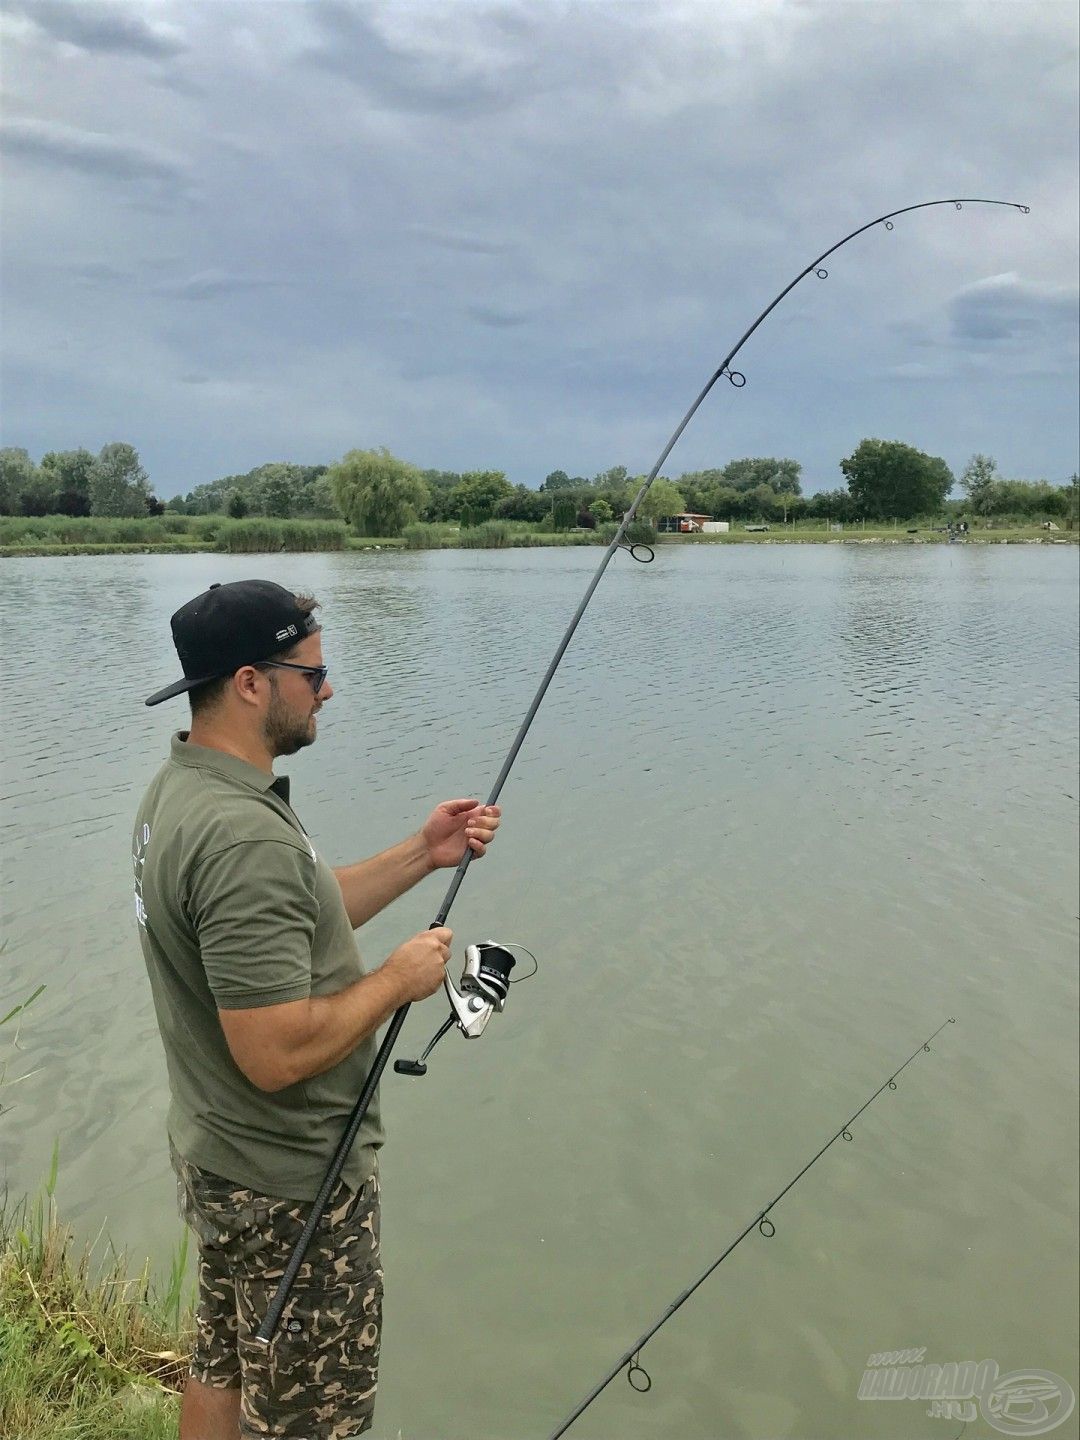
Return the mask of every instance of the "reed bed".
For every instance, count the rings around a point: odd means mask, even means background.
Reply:
[[[315,552],[345,550],[348,531],[343,522],[320,520],[284,520],[260,517],[236,520],[220,516],[191,516],[167,515],[134,519],[54,516],[36,517],[0,517],[0,548],[6,554],[105,553],[111,551],[163,550],[176,553],[191,550],[240,553]]]

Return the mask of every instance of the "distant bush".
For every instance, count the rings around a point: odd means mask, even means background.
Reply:
[[[646,520],[634,519],[627,528],[625,538],[632,544],[653,544],[657,538],[657,533],[652,523]]]

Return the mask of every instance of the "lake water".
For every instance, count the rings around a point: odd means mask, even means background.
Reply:
[[[450,1035],[434,1053],[426,1080],[384,1079],[386,1318],[377,1438],[413,1440],[518,1440],[545,1436],[633,1341],[947,1015],[951,1025],[776,1207],[771,1241],[753,1232],[644,1351],[654,1388],[639,1396],[619,1377],[570,1432],[583,1440],[956,1436],[959,1421],[928,1416],[926,1402],[860,1402],[858,1386],[869,1353],[925,1345],[929,1361],[995,1358],[1002,1371],[1047,1368],[1076,1385],[1077,549],[877,546],[663,548],[651,567],[618,556],[598,590],[504,792],[505,824],[491,855],[471,870],[452,914],[457,964],[471,939],[521,940],[541,964],[478,1044]],[[179,673],[167,634],[170,612],[212,582],[264,575],[319,596],[335,693],[315,747],[286,763],[299,816],[332,862],[354,860],[404,836],[440,798],[487,791],[600,552],[549,550],[260,557],[105,557],[3,560],[3,950],[0,1013],[44,981],[8,1073],[37,1072],[5,1094],[0,1179],[15,1195],[37,1188],[60,1141],[59,1206],[79,1230],[165,1264],[180,1233],[164,1138],[166,1078],[132,914],[129,833],[138,798],[188,714],[181,700],[149,711],[142,698]],[[361,932],[371,962],[431,920],[447,876],[427,881]],[[399,1053],[415,1054],[444,1016],[441,996],[413,1009]]]

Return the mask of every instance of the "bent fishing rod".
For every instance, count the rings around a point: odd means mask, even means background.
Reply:
[[[652,1386],[651,1377],[640,1362],[640,1354],[645,1345],[752,1231],[757,1229],[764,1238],[771,1238],[775,1233],[775,1225],[769,1217],[770,1212],[837,1140],[852,1141],[851,1126],[886,1089],[897,1090],[896,1079],[921,1052],[930,1053],[931,1042],[949,1025],[955,1023],[955,1017],[949,1017],[916,1049],[845,1123],[832,1135],[813,1157],[784,1187],[740,1232],[721,1253],[664,1311],[658,1320],[638,1337],[605,1376],[549,1436],[549,1440],[559,1440],[616,1376],[625,1369],[629,1385],[640,1393],[646,1393]]]
[[[628,532],[645,497],[684,430],[716,383],[724,376],[735,389],[746,385],[745,373],[731,368],[733,360],[762,323],[798,284],[812,273],[818,279],[829,278],[823,262],[856,237],[880,225],[891,231],[898,216],[924,209],[951,205],[960,211],[965,204],[1000,206],[1028,214],[1029,205],[971,196],[923,202],[885,213],[850,232],[809,263],[765,307],[717,367],[679,423],[642,484],[603,555],[539,685],[485,803],[496,804],[553,677],[616,550],[626,548],[634,559],[647,563],[655,557],[650,546],[628,542]],[[329,1165],[304,1227],[255,1338],[264,1345],[270,1344],[307,1250],[332,1194],[410,1009],[408,1002],[394,1013]],[[396,1061],[395,1071],[409,1075],[424,1075],[426,1057],[438,1040],[456,1025],[466,1038],[477,1038],[493,1012],[503,1010],[514,960],[509,948],[489,941],[482,946],[470,947],[460,987],[445,979],[444,987],[452,1012],[418,1061]],[[430,929],[444,926],[474,854],[467,847]]]

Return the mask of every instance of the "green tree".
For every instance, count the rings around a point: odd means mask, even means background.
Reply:
[[[544,494],[519,483],[508,497],[498,502],[494,512],[495,518],[523,521],[537,523],[545,519],[551,512],[552,501]]]
[[[608,523],[613,517],[613,509],[608,500],[601,496],[592,501],[590,508],[591,514],[598,524]]]
[[[419,469],[393,455],[384,446],[378,450],[352,450],[327,471],[337,506],[347,521],[361,534],[383,537],[398,536],[405,526],[417,520],[428,499],[429,490]]]
[[[662,516],[671,516],[685,511],[685,500],[681,493],[670,480],[660,475],[653,483],[636,512],[637,518],[654,520]]]
[[[734,489],[744,491],[754,490],[763,485],[768,485],[773,491],[800,494],[801,464],[793,459],[768,457],[735,459],[725,466],[722,472],[723,483]]]
[[[55,489],[54,512],[74,516],[90,514],[90,479],[94,464],[94,456],[86,449],[81,447],[75,450],[48,453],[42,456],[39,468],[52,474]]]
[[[249,504],[242,490],[235,490],[227,502],[227,513],[231,518],[238,519],[246,517],[249,512]]]
[[[421,516],[424,521],[435,523],[457,520],[459,516],[454,492],[462,477],[460,473],[428,469],[421,472],[424,479],[429,488],[429,495]]]
[[[980,513],[1000,515],[1012,515],[1033,518],[1041,516],[1065,516],[1068,512],[1068,493],[1066,487],[1056,487],[1044,481],[1033,482],[998,478],[993,484],[986,499],[987,508]]]
[[[30,484],[36,468],[26,449],[18,447],[5,447],[0,450],[0,514],[13,515],[19,513],[20,497],[23,489]]]
[[[840,467],[847,480],[849,492],[859,515],[871,519],[909,518],[939,513],[953,484],[953,475],[943,459],[929,455],[901,442],[868,439],[862,441],[852,455],[841,461]]]
[[[91,513],[96,516],[142,516],[147,514],[147,503],[150,496],[148,478],[134,447],[124,442],[113,442],[102,447],[91,470],[89,481]]]
[[[491,518],[498,503],[513,494],[513,488],[503,472],[493,471],[465,472],[451,494],[459,517],[464,525],[476,525]]]
[[[569,530],[574,526],[578,508],[573,498],[568,494],[557,494],[552,502],[552,529],[557,532],[564,532]]]
[[[25,516],[41,516],[58,513],[58,493],[55,478],[52,472],[39,466],[34,466],[20,488],[18,499],[19,513]]]
[[[259,477],[255,491],[256,507],[263,515],[276,518],[291,518],[299,507],[301,479],[298,473],[300,468],[283,462],[272,462],[259,468]]]
[[[629,477],[627,467],[621,465],[617,465],[597,474],[593,481],[593,488],[598,491],[605,490],[622,490],[626,485]]]
[[[547,475],[540,487],[540,491],[551,491],[570,488],[574,482],[570,478],[565,471],[555,470]]]
[[[320,467],[322,472],[317,477],[311,487],[309,507],[312,518],[341,520],[343,515],[338,507],[330,481],[325,467]]]
[[[744,505],[744,513],[761,520],[773,520],[780,519],[783,513],[783,498],[772,486],[763,483],[745,492]]]
[[[840,488],[832,491],[821,491],[809,498],[808,505],[808,513],[816,518],[842,522],[853,519],[855,515],[854,503],[848,489]]]
[[[960,477],[959,484],[966,494],[971,508],[976,514],[985,515],[992,512],[993,504],[993,494],[995,483],[1001,478],[998,474],[995,459],[977,452],[969,460]]]

